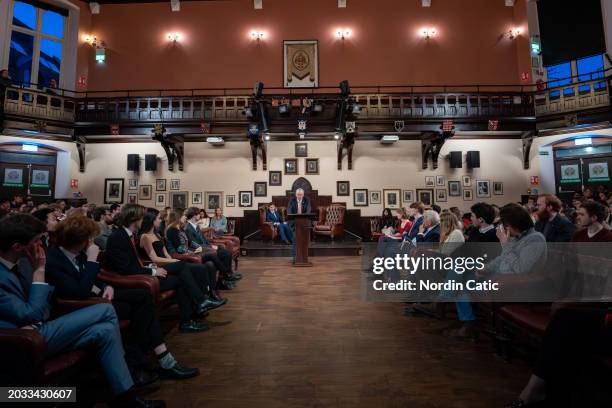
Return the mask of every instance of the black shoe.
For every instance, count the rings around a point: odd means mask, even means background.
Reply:
[[[224,290],[231,290],[235,288],[235,284],[231,281],[230,281],[223,279],[220,286],[219,284],[218,287],[218,288]]]
[[[199,368],[190,368],[181,366],[179,363],[176,363],[175,366],[169,369],[165,369],[160,367],[158,370],[160,377],[164,379],[185,379],[192,378],[200,374]]]
[[[470,323],[465,323],[461,328],[452,330],[445,331],[444,335],[450,338],[458,340],[464,340],[470,341],[475,343],[479,341],[479,334],[474,324]]]
[[[242,279],[242,275],[238,273],[234,273],[225,277],[226,280],[232,281],[236,281]]]
[[[134,387],[139,388],[145,387],[154,383],[159,380],[159,376],[154,372],[145,370],[139,368],[135,368],[130,370],[131,375],[134,382]]]
[[[210,298],[218,302],[222,302],[222,304],[226,304],[228,301],[228,299],[220,297],[219,295],[216,291],[212,291],[210,295]]]
[[[189,333],[200,332],[205,331],[209,329],[208,325],[204,323],[199,323],[192,320],[188,322],[180,323],[179,327],[179,331],[182,333]]]
[[[197,310],[193,312],[192,317],[196,319],[201,319],[207,317],[209,314],[208,310],[200,311]]]
[[[196,312],[195,310],[196,315],[204,314],[204,313],[222,306],[223,303],[218,302],[209,298],[208,298],[196,306]]]
[[[114,400],[110,405],[111,407],[115,408],[165,408],[166,404],[164,400],[145,400],[139,397],[133,395],[129,397],[119,397]]]

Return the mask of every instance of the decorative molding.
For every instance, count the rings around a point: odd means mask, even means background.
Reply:
[[[537,131],[527,131],[529,132],[524,132],[521,138],[522,140],[523,168],[526,170],[530,168],[530,159],[529,161],[530,152],[533,141],[537,136]]]

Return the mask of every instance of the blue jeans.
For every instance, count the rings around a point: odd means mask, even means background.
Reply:
[[[86,307],[53,320],[43,323],[39,330],[46,343],[46,356],[50,357],[66,351],[93,346],[96,351],[99,361],[114,394],[118,395],[132,388],[134,383],[124,358],[124,351],[116,314],[112,305],[104,303]]]
[[[281,240],[284,241],[293,242],[293,232],[289,226],[289,225],[282,223],[279,224],[275,226],[277,227]]]
[[[474,321],[475,319],[469,295],[466,291],[450,291],[442,290],[439,296],[440,300],[449,300],[454,298],[458,317],[461,322]],[[468,280],[465,276],[456,274],[454,271],[449,271],[446,277],[446,281],[451,281],[460,276],[462,281]]]

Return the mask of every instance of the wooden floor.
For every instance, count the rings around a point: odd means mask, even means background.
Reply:
[[[172,352],[181,361],[201,368],[202,375],[192,380],[161,382],[161,388],[149,396],[165,399],[170,407],[407,407],[414,408],[451,407],[488,408],[501,407],[515,396],[529,376],[529,368],[521,361],[508,364],[494,356],[491,344],[486,341],[476,345],[446,339],[441,332],[454,321],[439,321],[427,318],[408,318],[401,315],[402,303],[368,303],[361,300],[360,257],[319,257],[310,259],[316,264],[314,268],[290,268],[287,258],[242,258],[239,269],[245,276],[236,290],[226,293],[231,303],[209,315],[208,321],[214,326],[208,333],[180,334],[174,330],[166,337]]]

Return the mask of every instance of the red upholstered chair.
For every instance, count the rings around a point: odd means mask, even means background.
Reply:
[[[229,251],[232,252],[232,259],[234,260],[235,268],[236,270],[238,267],[238,262],[240,254],[240,243],[236,244],[235,240],[227,238],[222,237],[214,237],[214,231],[210,228],[203,230],[205,236],[208,241],[213,245],[222,246]]]
[[[319,208],[319,221],[315,223],[314,230],[315,235],[320,235],[329,236],[332,240],[337,236],[344,235],[344,219],[346,208],[344,204],[332,204],[328,206]]]
[[[4,385],[57,385],[77,374],[77,370],[88,361],[95,362],[94,355],[85,348],[71,351],[49,358],[45,358],[45,343],[41,334],[36,330],[14,329],[0,329],[0,363],[2,367],[12,367],[8,369],[0,370],[0,383]],[[56,299],[52,308],[53,316],[65,314],[85,307],[100,303],[107,303],[107,300],[100,298],[88,298],[90,299],[76,300]],[[120,321],[119,325],[122,330],[128,327],[130,321]]]
[[[382,234],[380,226],[380,217],[372,217],[371,219],[370,217],[370,222],[371,240],[375,242],[377,242],[383,234]]]
[[[259,206],[260,229],[262,238],[266,239],[275,240],[278,236],[278,230],[274,227],[273,223],[266,221],[266,214],[268,210],[269,204],[264,204]],[[280,213],[284,220],[286,220],[286,207],[276,207]]]

